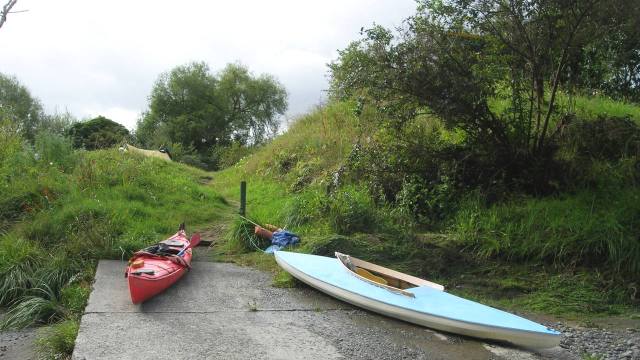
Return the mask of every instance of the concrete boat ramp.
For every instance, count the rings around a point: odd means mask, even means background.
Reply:
[[[124,277],[125,262],[104,260],[99,262],[92,294],[82,319],[72,359],[80,360],[101,359],[373,359],[516,359],[572,358],[559,348],[540,353],[486,344],[480,341],[441,333],[357,309],[307,287],[288,289],[271,287],[271,275],[260,271],[231,264],[194,261],[192,270],[168,291],[141,305],[133,305],[130,300],[126,281]]]

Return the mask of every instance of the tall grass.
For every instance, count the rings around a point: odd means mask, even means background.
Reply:
[[[567,194],[548,198],[526,198],[486,207],[478,197],[473,197],[463,204],[452,226],[452,234],[463,245],[471,249],[479,256],[483,258],[501,256],[516,260],[543,261],[552,261],[566,265],[605,265],[618,271],[633,273],[640,273],[640,243],[637,238],[640,231],[640,198],[637,189],[632,186],[611,191],[597,191],[583,190],[571,195]]]
[[[38,246],[23,239],[10,235],[5,235],[0,238],[0,306],[5,306],[11,303],[16,299],[24,295],[33,285],[33,276],[41,265],[44,257],[40,251]]]
[[[106,258],[118,259],[127,258],[131,253],[176,231],[178,224],[184,221],[189,229],[214,221],[228,210],[224,200],[211,188],[200,184],[200,178],[209,177],[207,173],[182,165],[110,150],[90,152],[74,151],[66,139],[58,136],[41,134],[36,137],[35,146],[22,145],[0,150],[0,173],[6,175],[0,178],[0,219],[6,219],[5,234],[0,236],[0,306],[11,305],[3,327],[22,327],[37,322],[47,322],[69,317],[81,312],[89,292],[89,282],[97,259]]]
[[[75,345],[75,341],[79,327],[79,323],[77,320],[69,319],[53,325],[43,330],[39,335],[37,342],[38,352],[41,357],[45,359],[65,359],[71,356]]]
[[[5,318],[0,326],[0,330],[10,328],[23,328],[41,322],[52,322],[63,319],[68,315],[67,309],[62,304],[60,300],[60,294],[46,284],[42,283],[39,287],[29,289],[30,295],[26,295],[18,298],[6,314]]]
[[[556,110],[567,113],[574,113],[579,119],[588,120],[593,120],[602,117],[628,118],[633,120],[637,123],[640,123],[640,108],[637,104],[621,102],[602,95],[588,95],[586,94],[569,96],[566,92],[558,91],[556,98]],[[495,98],[490,101],[491,109],[499,113],[506,111],[510,104],[506,98]],[[546,94],[546,98],[550,99],[550,94]]]

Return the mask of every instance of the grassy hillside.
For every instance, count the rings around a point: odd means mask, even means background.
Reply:
[[[451,291],[509,309],[548,313],[569,317],[588,317],[606,314],[636,315],[639,309],[632,280],[639,272],[640,250],[637,241],[640,210],[634,174],[635,158],[612,161],[588,160],[582,168],[589,174],[589,184],[570,184],[573,190],[542,197],[510,193],[500,200],[487,203],[477,192],[471,191],[440,199],[436,205],[446,204],[437,223],[420,221],[402,201],[391,203],[371,192],[372,187],[351,165],[358,160],[358,149],[372,143],[382,144],[381,158],[367,158],[368,162],[386,162],[403,151],[402,146],[432,142],[455,144],[461,140],[456,130],[443,129],[438,120],[426,116],[415,120],[406,134],[408,144],[383,142],[389,130],[377,127],[378,114],[368,109],[356,117],[353,103],[333,103],[314,111],[295,122],[286,133],[234,166],[215,175],[214,188],[227,197],[237,199],[240,180],[248,182],[247,215],[258,222],[276,224],[302,235],[303,241],[299,251],[328,255],[336,249],[441,282]],[[255,250],[268,245],[251,235],[252,225],[239,221],[233,226],[221,253],[228,258],[275,271],[277,284],[292,285],[291,278],[279,271],[271,258]],[[583,104],[580,120],[589,122],[613,114],[640,122],[640,107],[599,98],[578,98],[575,104]],[[559,154],[572,159],[567,164],[581,164],[584,159],[568,151]],[[437,192],[424,197],[427,201],[441,195]],[[387,177],[393,181],[393,172]]]
[[[34,323],[64,321],[56,325],[52,337],[42,342],[49,352],[66,352],[73,348],[77,323],[86,303],[97,259],[127,259],[132,252],[162,239],[176,231],[180,222],[186,221],[188,230],[217,220],[228,208],[223,198],[204,183],[210,179],[208,173],[183,165],[111,150],[91,151],[74,151],[66,139],[57,136],[43,135],[38,137],[34,147],[23,145],[19,140],[3,139],[7,145],[0,152],[0,193],[0,217],[3,229],[0,239],[0,306],[9,308],[1,327],[23,327]]]

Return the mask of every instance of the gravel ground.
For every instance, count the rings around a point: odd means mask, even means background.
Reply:
[[[629,359],[640,360],[640,331],[633,328],[621,329],[617,330],[577,327],[573,327],[559,322],[550,325],[563,333],[563,337],[560,346],[570,352],[581,356],[588,355],[598,359]]]

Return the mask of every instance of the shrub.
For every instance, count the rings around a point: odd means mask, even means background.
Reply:
[[[99,116],[95,118],[87,121],[75,123],[68,129],[68,133],[73,140],[73,143],[76,148],[84,148],[88,150],[93,150],[111,147],[122,142],[130,136],[129,131],[122,125],[102,116]]]
[[[352,153],[348,161],[349,169],[347,177],[357,180],[364,180],[368,185],[370,192],[379,199],[395,207],[401,208],[421,223],[435,226],[455,210],[455,205],[460,192],[469,187],[480,186],[483,173],[487,171],[481,163],[486,162],[459,144],[461,140],[456,133],[445,130],[437,119],[429,117],[420,117],[406,124],[403,128],[383,127],[375,134],[371,140]]]
[[[592,159],[597,159],[615,161],[621,158],[640,155],[640,126],[629,118],[613,118],[600,116],[595,120],[586,121],[582,120],[577,120],[567,126],[562,135],[559,141],[562,146],[562,150],[566,153],[570,153],[574,156]]]
[[[201,156],[197,154],[185,154],[181,156],[180,161],[181,162],[188,165],[202,169],[207,169],[209,168],[208,164],[204,161],[203,161]]]
[[[36,135],[35,142],[35,155],[39,162],[45,166],[54,166],[64,171],[69,171],[73,169],[76,161],[76,157],[70,140],[60,135],[41,132]]]
[[[372,232],[379,227],[378,220],[376,216],[375,204],[366,190],[355,186],[347,186],[338,190],[331,195],[325,207],[325,213],[332,228],[339,234],[351,234],[357,232]]]
[[[217,169],[223,169],[234,165],[244,158],[250,155],[256,151],[257,147],[249,147],[236,142],[230,144],[232,145],[216,148],[217,161]]]

